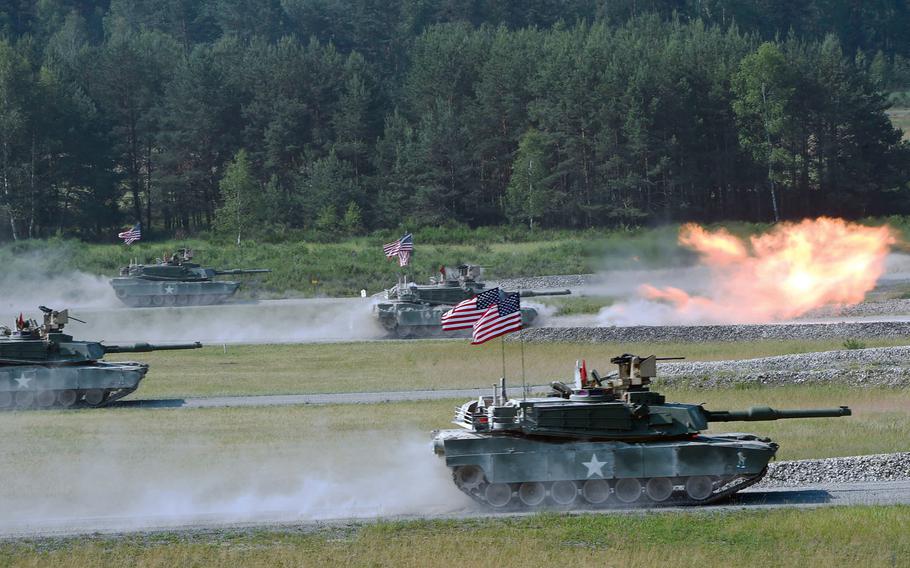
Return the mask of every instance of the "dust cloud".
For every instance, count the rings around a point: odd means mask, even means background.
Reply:
[[[70,307],[70,314],[87,323],[71,321],[65,330],[78,339],[104,341],[112,344],[137,342],[166,343],[200,341],[207,344],[319,342],[376,339],[384,336],[384,332],[373,315],[371,300],[358,298],[332,299],[268,300],[256,302],[176,308],[112,309],[99,309]],[[19,312],[0,310],[0,323],[11,324]],[[26,316],[41,320],[41,314],[34,303],[23,310]],[[68,305],[43,302],[50,307],[60,310]]]
[[[374,339],[383,337],[384,333],[372,314],[372,299],[352,298],[249,301],[233,300],[221,305],[165,308],[130,309],[118,301],[109,282],[110,278],[64,269],[68,262],[66,250],[54,251],[3,252],[4,269],[0,274],[0,325],[10,326],[19,314],[41,321],[40,304],[58,310],[69,309],[71,315],[87,323],[71,321],[66,331],[79,339],[119,342],[182,342],[201,341],[205,343],[279,343]]]
[[[126,447],[123,435],[90,450],[64,451],[60,455],[30,460],[29,471],[13,471],[6,463],[0,466],[5,483],[0,489],[0,533],[33,530],[69,529],[81,531],[107,528],[115,519],[114,529],[140,529],[144,527],[205,523],[313,521],[317,520],[439,514],[470,508],[470,501],[453,486],[449,470],[431,451],[428,436],[401,432],[350,434],[314,441],[301,432],[300,445],[266,448],[246,444],[218,452],[219,444],[198,439],[176,440],[173,448],[159,446],[153,452],[141,452],[139,446]]]
[[[109,278],[61,268],[68,264],[65,251],[54,252],[43,251],[14,254],[4,254],[2,258],[3,269],[0,273],[0,314],[14,313],[36,310],[38,305],[59,306],[71,306],[83,308],[113,308],[120,305],[109,283]]]

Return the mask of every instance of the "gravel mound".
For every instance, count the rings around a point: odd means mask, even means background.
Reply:
[[[488,287],[498,286],[507,290],[513,290],[522,289],[529,290],[552,289],[561,289],[586,286],[602,281],[603,276],[596,274],[576,274],[574,275],[562,275],[540,276],[505,279],[488,283]]]
[[[830,384],[878,387],[910,387],[910,346],[891,347],[806,353],[741,360],[697,362],[659,363],[658,384],[666,386],[684,386],[698,388],[729,388],[744,384],[763,385]]]
[[[906,480],[910,479],[910,451],[898,453],[808,460],[773,462],[769,464],[767,476],[755,487],[790,486],[817,484],[870,482]]]
[[[828,317],[864,317],[905,315],[910,314],[910,299],[888,299],[890,300],[873,301],[869,301],[849,306],[827,306],[813,310],[804,315],[801,319],[806,319]]]
[[[837,323],[716,325],[690,326],[656,326],[602,327],[530,328],[522,331],[522,340],[529,342],[586,342],[595,343],[618,342],[720,342],[770,340],[861,339],[910,337],[910,322],[841,322]],[[512,335],[507,340],[516,341],[518,336]]]

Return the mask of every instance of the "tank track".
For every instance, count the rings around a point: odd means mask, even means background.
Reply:
[[[118,297],[123,303],[130,307],[177,307],[198,306],[215,305],[220,304],[232,296],[232,294],[223,294],[183,295],[177,294],[175,295],[143,295]]]
[[[7,411],[64,409],[99,408],[107,406],[133,393],[137,389],[120,388],[116,389],[104,389],[45,391],[28,391],[29,396],[21,398],[11,395],[8,399],[0,392],[0,412]]]
[[[526,483],[494,484],[509,486],[510,494],[504,504],[496,504],[489,502],[487,489],[491,486],[485,479],[465,483],[456,467],[452,472],[455,485],[475,501],[487,508],[498,511],[508,512],[544,510],[595,510],[615,508],[681,506],[700,506],[719,502],[731,497],[736,493],[760,481],[767,474],[767,467],[754,476],[735,476],[724,479],[712,479],[713,484],[710,495],[702,499],[696,499],[688,495],[684,488],[689,478],[678,478],[673,480],[673,490],[671,495],[663,500],[657,501],[648,497],[645,487],[649,479],[643,478],[639,480],[640,488],[638,496],[633,501],[622,501],[617,498],[615,489],[617,480],[602,480],[609,483],[609,494],[601,502],[593,502],[585,498],[583,488],[588,480],[579,480],[572,482],[543,482],[544,497],[538,491],[531,501],[541,499],[538,503],[529,505],[521,498],[520,489]],[[565,503],[565,495],[561,503],[553,498],[553,487],[554,483],[574,483],[575,492],[570,501]],[[504,490],[498,496],[503,499]]]

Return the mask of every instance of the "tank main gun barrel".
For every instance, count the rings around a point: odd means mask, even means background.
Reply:
[[[202,343],[198,342],[183,344],[157,345],[142,342],[131,345],[103,345],[105,353],[119,353],[148,352],[162,350],[176,350],[197,349],[202,347]]]
[[[268,273],[272,273],[271,269],[231,269],[217,270],[217,269],[213,271],[217,275],[238,275],[247,274]]]
[[[567,290],[545,291],[520,291],[520,297],[524,298],[528,297],[549,296],[556,296],[569,295],[572,293],[571,290],[565,289]]]
[[[764,406],[756,406],[744,411],[712,411],[704,410],[706,418],[709,422],[754,421],[771,421],[781,419],[835,417],[850,416],[852,412],[848,406],[842,406],[838,408],[814,409],[777,410]]]

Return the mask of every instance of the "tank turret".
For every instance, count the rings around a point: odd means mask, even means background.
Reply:
[[[148,370],[148,365],[135,362],[106,362],[101,359],[109,353],[145,352],[163,350],[200,349],[201,343],[162,345],[142,343],[126,346],[105,345],[101,342],[76,340],[63,330],[70,320],[82,322],[64,310],[57,311],[40,305],[43,315],[43,325],[20,316],[14,328],[0,327],[0,408],[50,407],[54,406],[71,407],[82,404],[95,407],[106,405],[135,391]]]
[[[664,395],[650,390],[651,379],[655,378],[658,358],[624,355],[611,359],[619,370],[604,378],[579,366],[573,386],[559,380],[552,383],[553,390],[547,398],[508,399],[503,380],[496,393],[461,405],[453,422],[463,429],[436,432],[433,447],[453,471],[456,486],[476,500],[496,508],[532,508],[545,505],[597,507],[612,499],[614,503],[707,503],[724,498],[760,480],[779,446],[768,439],[749,434],[705,434],[710,422],[749,421],[850,416],[850,408],[785,410],[757,407],[743,411],[711,411],[698,404],[666,402]]]
[[[441,334],[441,318],[444,313],[460,302],[474,297],[487,289],[486,285],[483,281],[483,268],[472,264],[464,264],[454,268],[441,266],[438,275],[431,278],[429,284],[417,284],[402,277],[396,285],[385,291],[383,300],[374,305],[374,311],[380,323],[390,335],[398,337],[421,337]],[[521,290],[521,297],[530,297],[571,294],[571,290],[545,291],[531,291]],[[533,307],[522,306],[523,325],[528,326],[532,324],[539,314]]]
[[[190,249],[181,249],[173,254],[166,254],[153,264],[131,264],[120,269],[120,276],[111,280],[111,284],[119,300],[132,307],[145,307],[207,305],[220,303],[237,292],[240,286],[239,282],[215,280],[216,276],[270,273],[271,269],[219,269],[204,267],[191,261],[194,255]]]

